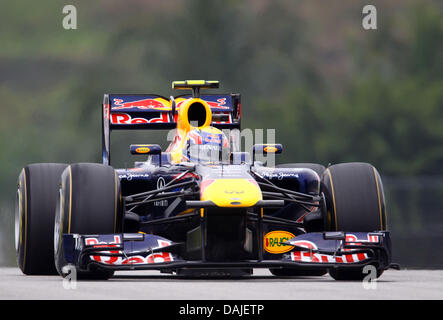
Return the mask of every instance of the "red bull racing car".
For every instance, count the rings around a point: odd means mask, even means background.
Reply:
[[[79,278],[107,279],[117,270],[154,270],[188,276],[239,276],[252,274],[254,268],[268,268],[275,276],[319,276],[328,273],[336,280],[356,280],[365,278],[365,266],[372,266],[378,278],[386,268],[394,266],[391,262],[391,243],[387,225],[382,181],[376,169],[368,163],[347,163],[332,165],[327,168],[319,164],[295,163],[267,166],[259,160],[282,152],[281,144],[255,144],[249,153],[238,150],[238,137],[241,121],[241,102],[239,94],[201,94],[201,89],[218,88],[218,81],[173,81],[173,89],[191,90],[191,93],[168,98],[152,94],[105,94],[103,103],[102,142],[103,163],[47,164],[31,164],[22,169],[18,179],[15,232],[18,264],[23,273],[31,275],[58,273],[63,276],[75,271]],[[111,130],[174,129],[174,139],[166,150],[155,144],[133,144],[129,152],[147,157],[128,169],[115,169],[111,166],[110,137]]]

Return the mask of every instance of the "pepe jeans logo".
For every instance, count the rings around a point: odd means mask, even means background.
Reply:
[[[295,237],[292,233],[285,231],[271,231],[264,236],[264,249],[268,252],[274,254],[279,254],[284,253],[289,251],[294,247],[292,246],[283,244],[284,242],[289,240]]]
[[[271,179],[283,180],[285,178],[299,178],[299,176],[297,173],[293,173],[275,172],[265,172],[261,174],[266,178]]]

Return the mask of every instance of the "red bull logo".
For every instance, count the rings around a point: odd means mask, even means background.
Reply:
[[[228,109],[230,108],[226,106],[226,98],[221,98],[216,100],[218,101],[216,102],[207,101],[207,102],[211,108],[219,108],[224,109]]]
[[[140,109],[138,110],[169,110],[169,107],[160,101],[155,99],[150,99],[150,98],[138,100],[135,101],[123,102],[123,99],[119,99],[115,98],[114,100],[114,104],[112,108],[113,112],[115,110]]]
[[[216,144],[220,144],[222,143],[221,139],[221,135],[219,134],[208,134],[205,138],[205,142]]]
[[[212,110],[212,108],[217,109],[230,109],[230,107],[226,105],[226,98],[221,98],[216,100],[216,101],[217,102],[204,100],[210,107]],[[184,101],[180,101],[177,105],[176,108],[179,109],[182,103],[183,103],[187,100],[182,100]]]
[[[131,115],[124,113],[112,113],[111,116],[111,124],[120,125],[138,124],[157,123],[168,123],[169,121],[168,113],[164,112],[160,113],[160,117],[148,119],[139,117],[137,118],[132,118]]]

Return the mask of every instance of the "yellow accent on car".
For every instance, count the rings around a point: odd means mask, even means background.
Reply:
[[[377,172],[375,168],[373,167],[372,166],[373,170],[374,176],[376,182],[377,194],[379,210],[380,222],[380,230],[384,230],[385,228],[384,229],[383,219],[381,202],[380,189],[378,181]]]
[[[142,154],[150,152],[150,148],[146,147],[138,147],[135,151],[138,153],[142,153]]]
[[[274,254],[279,254],[287,252],[294,248],[293,246],[283,244],[283,242],[287,241],[295,237],[296,236],[291,233],[286,231],[282,231],[278,230],[279,231],[272,231],[266,234],[263,239],[264,243],[263,248],[268,252]]]
[[[202,191],[201,200],[204,201],[209,200],[219,207],[253,207],[258,201],[262,200],[262,194],[260,189],[257,184],[252,182],[247,179],[217,179]]]
[[[199,86],[203,88],[207,88],[218,87],[219,81],[215,80],[187,80],[183,81],[173,81],[172,84],[172,89],[191,89],[191,87]]]
[[[278,149],[276,147],[272,146],[266,146],[265,148],[264,146],[264,151],[268,153],[273,153],[277,152]]]
[[[338,231],[338,225],[336,209],[335,195],[333,182],[331,173],[328,167],[326,170],[326,171],[328,175],[330,181],[331,187],[332,199],[333,203],[334,215],[335,221],[336,231]]]
[[[185,81],[187,85],[205,85],[205,80],[188,80],[186,81]]]
[[[188,117],[188,111],[190,107],[194,104],[202,104],[205,109],[206,116],[204,124],[198,128],[207,127],[211,125],[212,117],[212,112],[210,107],[207,102],[199,98],[194,98],[186,100],[181,106],[178,113],[177,125],[177,129],[185,131],[185,135],[190,130],[196,128],[190,125]]]

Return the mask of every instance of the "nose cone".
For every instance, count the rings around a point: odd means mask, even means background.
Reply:
[[[219,207],[250,207],[255,205],[258,201],[262,200],[262,194],[260,189],[255,180],[251,179],[213,179],[202,181],[200,188],[201,198],[204,201],[209,200]]]

